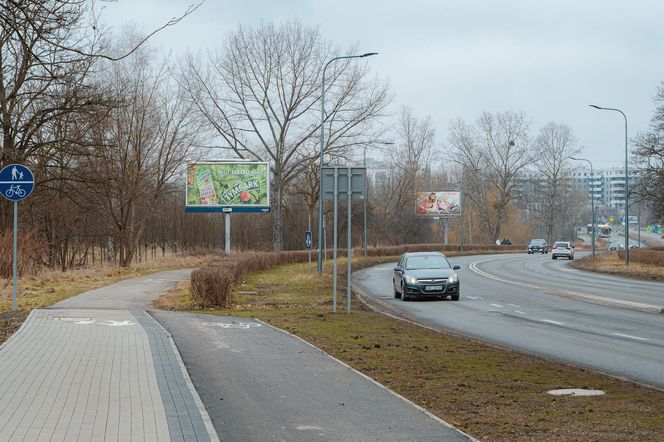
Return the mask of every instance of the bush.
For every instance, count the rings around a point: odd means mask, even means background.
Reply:
[[[269,269],[276,266],[287,264],[306,262],[309,255],[307,251],[287,251],[279,253],[273,252],[248,252],[221,258],[203,268],[193,271],[191,277],[191,285],[192,299],[195,305],[202,308],[211,307],[228,307],[230,290],[242,281],[246,274]],[[415,244],[408,245],[385,247],[373,247],[368,249],[368,256],[394,256],[413,251],[461,251],[460,246],[442,246],[438,244]],[[484,251],[502,251],[521,250],[525,249],[525,245],[498,246],[494,245],[466,245],[463,250]],[[338,249],[338,257],[347,256],[347,249]],[[354,249],[354,256],[361,256],[363,249]],[[327,257],[332,258],[334,250],[328,249]],[[311,252],[315,257],[315,251]]]

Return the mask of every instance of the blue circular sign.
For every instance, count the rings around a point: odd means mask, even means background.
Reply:
[[[14,163],[6,166],[0,170],[0,194],[6,199],[12,201],[20,201],[28,197],[32,192],[34,188],[34,177],[30,169],[23,165]]]

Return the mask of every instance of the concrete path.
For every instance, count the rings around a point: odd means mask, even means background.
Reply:
[[[148,308],[150,301],[174,283],[175,278],[187,277],[188,272],[179,271],[162,273],[114,284],[103,289],[95,290],[57,304],[51,309],[34,310],[19,330],[0,347],[0,441],[71,441],[111,441],[202,441],[217,440],[217,436],[183,365],[179,354],[168,333],[145,311],[132,309],[136,307]],[[56,308],[69,305],[77,308]]]

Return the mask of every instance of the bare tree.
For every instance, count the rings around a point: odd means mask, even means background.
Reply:
[[[319,155],[318,134],[320,126],[320,96],[322,73],[325,62],[337,54],[321,37],[317,28],[306,27],[295,21],[276,26],[268,22],[255,28],[240,27],[226,39],[221,51],[209,55],[206,67],[201,60],[189,59],[184,73],[191,98],[217,138],[229,149],[229,153],[244,159],[269,160],[272,165],[273,242],[275,250],[282,250],[282,241],[284,192],[288,185],[311,165]],[[344,156],[352,147],[369,142],[378,137],[371,126],[384,110],[389,100],[386,86],[368,80],[368,68],[360,63],[339,62],[331,65],[332,71],[327,80],[325,127],[327,134],[324,149],[328,159]]]
[[[390,169],[384,182],[378,190],[379,197],[375,210],[379,212],[379,218],[383,220],[377,228],[382,231],[384,237],[392,244],[411,242],[421,226],[415,219],[415,192],[421,188],[427,190],[431,180],[431,168],[435,134],[432,121],[429,117],[421,119],[414,116],[411,110],[407,108],[402,108],[396,125],[398,136],[395,146],[389,153],[389,163]]]
[[[540,130],[534,144],[535,152],[535,160],[534,165],[537,172],[533,183],[535,187],[533,196],[535,200],[531,206],[535,209],[535,217],[545,226],[545,233],[547,241],[553,241],[562,234],[562,228],[567,219],[571,218],[571,212],[574,208],[572,194],[574,190],[572,184],[572,166],[569,159],[581,151],[576,144],[572,131],[568,126],[550,122]]]
[[[507,216],[507,210],[515,197],[518,183],[516,179],[517,174],[532,161],[533,157],[531,152],[528,135],[528,123],[524,114],[509,111],[493,113],[483,113],[474,125],[470,125],[461,120],[453,122],[448,139],[451,146],[450,158],[468,171],[473,186],[469,186],[466,195],[482,207],[482,223],[486,232],[493,242],[500,237],[501,227]]]
[[[185,162],[194,144],[198,143],[199,124],[181,90],[169,82],[163,65],[154,67],[143,52],[139,51],[123,61],[112,65],[108,77],[103,80],[110,94],[118,103],[95,128],[97,146],[80,160],[79,179],[86,192],[103,208],[102,212],[112,228],[111,232],[119,245],[119,261],[122,266],[130,265],[139,241],[156,205],[162,197],[172,189],[168,186],[177,178],[178,169]]]
[[[651,119],[650,130],[646,133],[639,135],[635,142],[634,158],[641,173],[633,191],[640,198],[648,203],[656,219],[664,222],[664,81],[658,88],[654,101],[656,105],[654,113]]]

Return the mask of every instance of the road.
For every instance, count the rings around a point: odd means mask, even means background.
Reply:
[[[460,301],[421,300],[406,302],[393,298],[391,283],[393,264],[377,266],[355,273],[355,286],[371,300],[394,313],[420,323],[526,352],[664,388],[664,314],[660,314],[664,305],[664,284],[589,273],[570,268],[567,261],[551,260],[551,255],[524,255],[491,255],[451,258],[452,265],[461,265],[459,272],[462,290]]]

